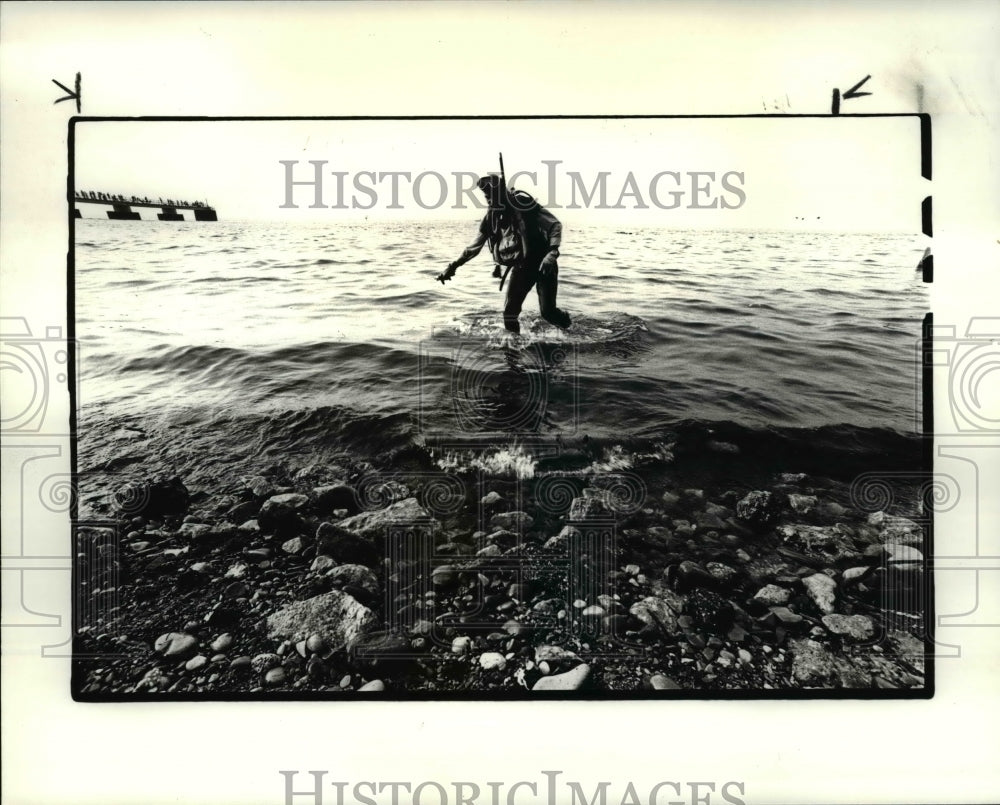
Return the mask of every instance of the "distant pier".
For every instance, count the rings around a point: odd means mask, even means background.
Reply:
[[[181,200],[132,196],[91,191],[80,191],[74,197],[75,205],[86,204],[110,206],[112,208],[106,211],[108,218],[114,220],[142,220],[141,214],[133,208],[159,208],[157,219],[163,221],[182,221],[186,220],[205,221],[218,221],[216,210],[206,202],[197,201],[191,202]],[[83,218],[79,207],[74,207],[74,218]],[[193,218],[185,218],[184,211],[193,212]]]

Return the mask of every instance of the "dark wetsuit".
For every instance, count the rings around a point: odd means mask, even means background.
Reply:
[[[558,327],[568,327],[570,323],[569,315],[557,307],[558,269],[554,264],[545,277],[540,273],[539,268],[544,258],[554,250],[557,256],[561,241],[562,226],[558,219],[541,205],[536,205],[533,209],[522,212],[525,226],[526,256],[522,261],[512,266],[507,278],[507,290],[503,315],[505,328],[511,332],[520,333],[519,316],[525,299],[532,287],[536,287],[540,312],[543,318]],[[490,211],[483,217],[476,239],[463,252],[460,258],[453,264],[456,268],[475,257],[489,241],[496,250],[495,222],[496,212]],[[496,252],[493,259],[498,262]]]

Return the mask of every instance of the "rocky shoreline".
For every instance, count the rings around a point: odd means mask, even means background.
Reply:
[[[929,695],[924,673],[925,539],[916,501],[908,512],[853,509],[846,484],[799,474],[777,473],[763,489],[724,483],[693,490],[653,472],[623,494],[622,473],[589,473],[522,480],[500,475],[376,471],[368,464],[347,462],[291,469],[279,466],[214,489],[188,489],[181,480],[138,480],[89,495],[88,513],[106,522],[76,529],[78,608],[73,690],[79,700],[156,695],[244,696],[348,694],[526,696],[567,693],[595,696],[659,693],[710,697],[734,691],[765,696],[805,690],[815,694],[899,690],[905,695]],[[900,490],[895,500],[914,499],[913,490]]]

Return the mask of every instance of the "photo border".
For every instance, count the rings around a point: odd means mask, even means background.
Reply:
[[[917,700],[935,697],[935,651],[934,506],[924,500],[929,515],[922,523],[923,571],[926,597],[923,615],[924,686],[916,689],[854,688],[818,688],[706,690],[690,689],[668,690],[535,692],[525,689],[503,693],[463,691],[400,691],[388,689],[377,694],[355,691],[337,693],[264,691],[260,693],[81,693],[77,658],[87,655],[77,653],[77,620],[81,609],[74,589],[71,595],[72,650],[70,690],[73,701],[83,703],[209,702],[402,701],[521,701],[525,700],[592,701],[687,700],[708,701],[755,700]],[[69,118],[67,144],[67,208],[68,230],[67,273],[67,367],[70,413],[70,460],[72,489],[78,489],[78,384],[75,282],[75,126],[82,123],[119,122],[188,122],[192,123],[338,121],[404,122],[411,121],[536,120],[682,120],[886,118],[917,118],[920,130],[920,173],[925,180],[932,181],[932,139],[931,114],[918,112],[809,114],[762,113],[736,114],[433,115],[261,116],[95,116],[79,115]],[[932,478],[934,451],[933,364],[933,312],[928,311],[920,324],[919,359],[922,409],[921,460],[917,475],[924,483]],[[932,196],[929,190],[921,205],[919,232],[933,238]],[[73,495],[69,508],[71,533],[90,522],[79,520],[79,495]],[[929,254],[921,263],[923,283],[933,283],[933,257]],[[78,559],[73,557],[71,579],[75,589],[78,576]]]

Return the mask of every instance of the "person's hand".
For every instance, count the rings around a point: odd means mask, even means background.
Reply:
[[[495,278],[502,278],[502,273],[500,265],[495,264],[492,276]]]
[[[553,252],[549,252],[543,259],[540,265],[539,270],[541,276],[546,277],[554,276],[557,271],[557,255]]]
[[[438,275],[436,279],[443,284],[454,276],[457,270],[457,267],[455,263],[450,263],[444,272]]]

